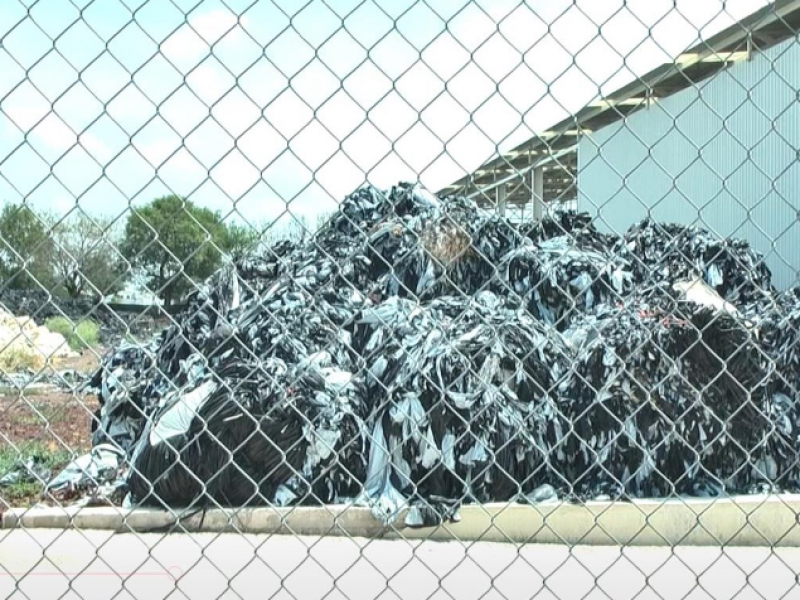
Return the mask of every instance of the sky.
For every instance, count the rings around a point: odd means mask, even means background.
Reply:
[[[401,181],[419,181],[433,192],[470,173],[499,152],[506,151],[680,53],[768,3],[764,0],[125,0],[0,0],[0,202],[26,202],[64,217],[78,208],[91,215],[121,219],[134,207],[166,194],[179,194],[234,221],[263,225],[278,219],[330,213],[344,197],[367,182],[385,189]]]

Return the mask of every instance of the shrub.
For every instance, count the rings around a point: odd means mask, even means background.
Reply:
[[[91,320],[82,320],[75,325],[69,320],[63,317],[52,317],[45,322],[45,326],[51,331],[58,333],[65,337],[70,347],[74,350],[80,350],[84,348],[94,347],[98,344],[99,334],[99,327],[97,323]]]
[[[44,357],[39,353],[19,347],[10,347],[0,353],[0,371],[6,373],[11,373],[23,371],[27,369],[38,369],[42,367],[44,363]]]

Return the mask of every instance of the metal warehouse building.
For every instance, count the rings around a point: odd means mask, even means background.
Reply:
[[[520,215],[537,218],[545,205],[556,202],[577,202],[578,209],[592,214],[601,230],[621,232],[648,215],[659,221],[700,225],[721,236],[742,237],[764,255],[780,289],[800,284],[800,47],[797,36],[800,27],[800,0],[775,2],[682,54],[673,62],[655,70],[480,168],[473,174],[441,190],[440,194],[466,194],[503,212],[514,210]]]

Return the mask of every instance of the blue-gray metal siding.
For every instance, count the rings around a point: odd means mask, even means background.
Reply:
[[[734,65],[706,81],[675,94],[614,124],[582,137],[578,150],[579,208],[595,215],[602,229],[621,232],[648,214],[658,221],[698,224],[720,235],[747,239],[755,249],[764,254],[779,289],[800,285],[800,153],[800,43],[793,39]]]

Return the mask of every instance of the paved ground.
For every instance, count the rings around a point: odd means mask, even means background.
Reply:
[[[106,532],[68,532],[39,530],[0,532],[0,598],[60,598],[179,599],[232,598],[360,599],[370,598],[539,599],[665,599],[800,598],[796,574],[800,571],[800,550],[681,548],[676,550],[649,548],[568,548],[552,546],[517,546],[482,543],[464,545],[456,542],[411,544],[403,541],[382,541],[200,534],[196,535],[113,535]]]

